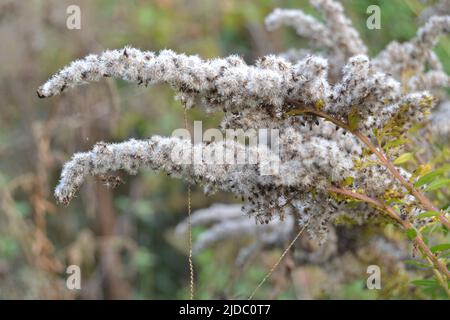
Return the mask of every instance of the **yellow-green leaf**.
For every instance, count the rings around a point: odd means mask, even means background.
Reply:
[[[426,175],[431,172],[432,168],[431,164],[427,163],[429,164],[424,164],[420,165],[414,170],[413,174],[410,179],[411,179],[411,181],[418,177],[421,177]]]
[[[432,182],[425,188],[425,191],[431,191],[439,189],[449,184],[450,184],[450,179],[446,178],[441,178],[443,179],[439,179]]]
[[[436,287],[440,285],[434,280],[416,279],[418,280],[413,280],[412,279],[411,284],[418,286],[427,286]]]
[[[417,232],[414,228],[410,228],[406,230],[406,234],[408,238],[408,239],[412,240],[416,237],[417,233]]]
[[[316,101],[315,104],[316,109],[320,110],[324,108],[323,107],[325,106],[325,104],[324,100],[320,99]]]
[[[430,265],[429,265],[415,261],[416,260],[405,260],[404,263],[406,264],[415,266],[421,268],[430,268]]]
[[[415,187],[419,187],[423,185],[428,184],[434,180],[437,177],[442,174],[440,171],[436,170],[425,175],[418,179],[416,183],[414,185]]]
[[[432,182],[436,177],[440,176],[445,173],[449,171],[450,171],[450,164],[447,164],[435,170],[424,175],[420,178],[418,180],[414,185],[415,187],[419,187],[425,184],[428,184]]]
[[[450,250],[450,243],[444,243],[446,244],[442,244],[436,245],[430,248],[430,251],[434,253],[442,251]]]
[[[415,217],[415,219],[420,219],[432,217],[440,215],[440,213],[435,211],[427,211],[425,212],[420,214]]]
[[[360,119],[357,113],[355,112],[351,112],[348,116],[348,122],[350,130],[353,130],[351,131],[358,129],[358,124],[359,126]]]
[[[397,139],[386,142],[386,144],[382,147],[386,150],[392,147],[396,147],[404,144],[408,142],[408,140],[407,139],[403,139],[399,138],[401,139]]]
[[[402,164],[412,159],[413,158],[413,154],[411,153],[405,153],[401,155],[398,158],[392,162],[396,165]]]
[[[346,177],[343,182],[342,185],[344,186],[348,186],[352,185],[354,180],[353,177]]]

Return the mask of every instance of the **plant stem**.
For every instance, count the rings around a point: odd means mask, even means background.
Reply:
[[[369,138],[363,134],[359,131],[353,131],[352,133],[370,149],[377,157],[389,170],[405,188],[415,196],[418,201],[422,204],[424,208],[430,211],[441,212],[438,208],[436,208],[426,196],[419,190],[414,187],[408,180],[404,178],[396,168],[391,161],[388,160],[386,156],[373,145]],[[450,222],[440,213],[439,220],[450,230]]]
[[[410,182],[403,177],[391,161],[372,143],[368,137],[358,130],[352,130],[348,124],[315,108],[303,105],[296,101],[288,101],[299,108],[290,111],[290,115],[312,114],[327,120],[342,128],[351,132],[364,144],[369,148],[381,162],[406,189],[415,196],[418,201],[428,210],[433,211],[440,212],[422,192],[414,187]],[[389,216],[398,222],[405,230],[414,228],[408,220],[402,220],[393,208],[384,203],[378,199],[356,193],[344,188],[339,188],[332,186],[327,189],[332,192],[340,194],[372,204],[382,211],[386,212]],[[433,262],[434,266],[444,274],[447,279],[450,279],[450,273],[446,266],[434,255],[422,239],[422,236],[418,230],[416,230],[417,235],[414,239],[415,242],[425,255],[429,259]],[[450,223],[443,215],[439,215],[439,219],[446,227],[450,229]],[[448,287],[443,288],[448,292]]]
[[[380,210],[386,212],[389,216],[395,220],[400,223],[405,230],[413,228],[412,224],[407,220],[402,220],[393,208],[378,199],[370,197],[369,196],[357,193],[345,188],[341,188],[333,186],[328,187],[328,191],[334,193],[339,194],[374,205]],[[450,273],[446,266],[434,255],[428,247],[423,240],[422,236],[418,230],[416,230],[416,235],[414,241],[422,251],[428,259],[432,261],[433,265],[441,272],[444,274],[447,279],[450,279]],[[447,292],[449,288],[445,287],[444,288]]]
[[[437,280],[444,289],[448,296],[450,297],[450,289],[448,285],[448,283],[442,276],[439,272],[438,270],[433,269],[433,271]],[[428,263],[433,264],[433,263],[427,256],[426,260],[427,258]]]
[[[344,129],[349,131],[355,135],[362,143],[366,145],[369,149],[405,188],[414,195],[416,199],[420,202],[425,209],[430,211],[441,212],[438,208],[436,208],[426,196],[419,190],[412,185],[408,180],[403,177],[394,165],[370,140],[370,139],[361,132],[357,130],[352,130],[349,125],[344,122],[314,108],[303,105],[296,101],[288,101],[299,108],[291,111],[291,114],[297,115],[304,114],[312,114],[325,119]],[[438,217],[441,223],[450,229],[450,223],[445,216],[441,213]]]

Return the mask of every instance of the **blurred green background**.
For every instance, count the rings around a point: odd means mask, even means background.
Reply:
[[[63,163],[75,152],[90,149],[94,143],[101,140],[109,142],[148,137],[155,134],[170,135],[174,129],[183,127],[183,110],[168,86],[140,87],[111,79],[71,90],[60,96],[44,100],[37,99],[35,91],[49,76],[74,59],[109,48],[118,48],[129,45],[145,50],[157,51],[165,48],[209,58],[239,53],[250,63],[263,54],[282,52],[289,48],[307,47],[307,42],[300,40],[290,28],[268,34],[264,29],[264,17],[276,7],[300,8],[317,16],[306,0],[281,1],[213,0],[53,1],[49,0],[17,1],[0,0],[0,37],[1,41],[0,70],[1,87],[0,142],[0,298],[77,298],[88,299],[133,298],[142,299],[187,298],[189,273],[185,245],[174,245],[173,227],[187,215],[186,183],[149,170],[132,177],[124,176],[125,184],[114,190],[106,189],[99,180],[91,179],[83,187],[77,199],[66,207],[56,205],[52,195]],[[223,244],[204,252],[195,258],[196,298],[246,298],[280,255],[277,249],[263,254],[244,270],[236,270],[234,262],[237,246]],[[383,0],[343,0],[347,12],[374,55],[393,39],[404,41],[414,36],[418,25],[417,15],[424,6],[423,1]],[[320,292],[313,297],[332,298],[379,298],[375,292],[364,289],[365,278],[355,278],[331,294]],[[256,298],[292,299],[298,297],[290,283],[274,278],[261,288]],[[223,193],[206,198],[200,188],[194,187],[192,198],[193,209],[202,208],[216,202],[231,203],[240,200]],[[65,268],[71,264],[80,265],[82,270],[82,291],[70,291],[65,288]],[[365,25],[367,17],[366,10],[371,3],[381,6],[382,26],[381,30],[368,30]],[[67,30],[66,25],[66,7],[76,3],[81,9],[82,22],[81,30]],[[217,127],[222,115],[206,116],[194,109],[188,112],[189,120],[204,120],[203,128]],[[436,50],[450,72],[449,38],[442,40]],[[407,288],[391,294],[396,298],[415,297]],[[194,229],[194,238],[202,230]]]

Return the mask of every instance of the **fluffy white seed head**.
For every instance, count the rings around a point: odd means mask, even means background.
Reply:
[[[189,140],[154,136],[147,140],[132,140],[115,144],[99,143],[90,151],[76,154],[65,164],[55,194],[58,201],[68,204],[87,176],[99,176],[111,183],[110,175],[121,169],[133,175],[144,168],[164,171],[171,175],[204,186],[206,194],[220,190],[234,193],[244,200],[243,211],[264,224],[274,220],[276,229],[288,218],[302,226],[308,224],[307,232],[309,236],[323,242],[333,221],[343,213],[360,223],[375,215],[375,209],[362,204],[351,207],[339,202],[326,189],[331,185],[338,185],[344,181],[352,181],[352,187],[375,197],[383,196],[386,190],[404,191],[378,163],[361,169],[357,164],[364,162],[376,163],[376,158],[364,154],[362,144],[348,132],[314,116],[293,112],[302,108],[318,110],[347,124],[371,137],[375,129],[387,132],[394,127],[396,134],[402,135],[415,123],[422,122],[436,100],[428,93],[449,85],[449,79],[436,55],[431,50],[440,35],[450,31],[450,16],[431,17],[411,41],[402,44],[393,42],[372,60],[367,55],[367,49],[344,13],[342,5],[334,0],[310,0],[325,18],[323,22],[298,10],[277,9],[266,18],[266,26],[271,30],[284,26],[292,26],[300,36],[310,39],[314,49],[325,49],[316,55],[310,50],[292,50],[282,56],[270,55],[260,58],[251,66],[237,55],[208,60],[167,50],[156,53],[128,47],[118,50],[110,50],[75,61],[57,73],[37,90],[40,98],[53,96],[75,86],[112,77],[143,85],[162,83],[169,84],[186,107],[200,106],[207,112],[223,110],[224,116],[220,129],[279,129],[279,151],[274,153],[268,145],[248,146],[234,140],[193,145]],[[200,249],[229,233],[258,232],[271,234],[273,228],[258,229],[232,209],[214,207],[194,215],[193,223],[213,223],[217,228],[204,235]],[[200,154],[231,154],[241,152],[258,161],[252,163],[206,162],[192,156]],[[436,129],[448,127],[442,117],[432,117]],[[278,170],[262,175],[273,161],[279,163]],[[409,173],[401,171],[408,179]]]

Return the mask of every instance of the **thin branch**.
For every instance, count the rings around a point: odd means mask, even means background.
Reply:
[[[412,185],[408,180],[403,177],[393,164],[370,140],[370,139],[361,132],[357,130],[351,130],[350,126],[342,121],[335,118],[325,113],[311,107],[305,106],[299,102],[291,100],[288,102],[300,108],[294,109],[289,112],[290,115],[312,114],[325,119],[344,129],[348,130],[352,133],[364,144],[369,148],[381,162],[406,189],[416,197],[426,210],[438,212],[442,211],[435,207],[427,197],[419,190]],[[450,229],[450,223],[442,212],[438,217],[443,225]]]
[[[289,244],[288,247],[284,250],[282,254],[274,265],[253,291],[249,297],[248,300],[252,300],[254,296],[257,291],[265,282],[272,274],[283,259],[285,256],[290,250],[300,236],[307,227],[309,223],[309,219],[306,223],[293,239]]]
[[[408,180],[404,178],[389,159],[380,151],[376,147],[366,136],[359,131],[354,131],[353,134],[361,140],[379,159],[389,170],[405,188],[415,196],[417,200],[421,202],[425,209],[437,212],[442,212],[437,208],[436,208],[426,196],[419,190],[412,185]],[[450,230],[450,222],[440,213],[439,220]]]
[[[304,114],[312,114],[320,117],[325,119],[346,130],[351,131],[350,127],[345,123],[321,111],[309,106],[306,106],[297,101],[292,100],[288,100],[288,103],[295,105],[298,108],[290,110],[288,114],[292,116]]]
[[[344,188],[340,188],[333,186],[327,187],[330,192],[343,195],[354,199],[363,201],[371,204],[375,206],[380,210],[385,212],[392,218],[399,222],[405,230],[413,228],[412,224],[407,220],[402,220],[393,208],[378,199],[369,197],[352,191]],[[448,279],[450,279],[450,273],[446,266],[434,255],[425,243],[422,238],[422,236],[418,230],[416,230],[417,236],[413,239],[416,243],[422,250],[425,255],[432,261],[436,268],[442,272],[446,277]],[[449,288],[444,288],[447,290]]]

